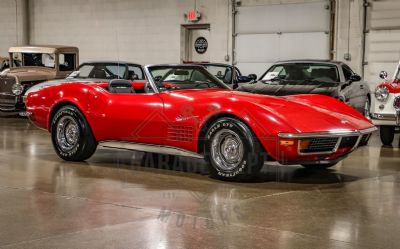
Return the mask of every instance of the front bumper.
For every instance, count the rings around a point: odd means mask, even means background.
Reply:
[[[386,114],[372,113],[371,115],[372,121],[374,125],[382,125],[399,126],[400,124],[400,112],[395,113],[397,114]]]
[[[378,129],[375,126],[370,128],[361,130],[340,130],[328,132],[306,133],[279,133],[279,157],[278,161],[282,164],[288,165],[293,164],[307,163],[308,164],[326,164],[340,161],[357,148],[367,143],[372,133]],[[325,150],[303,153],[301,146],[301,141],[306,140],[318,139],[318,138],[322,139],[331,138],[336,139],[334,144]],[[291,145],[285,146],[285,143]],[[289,143],[290,140],[294,142]],[[324,144],[321,144],[322,147]]]

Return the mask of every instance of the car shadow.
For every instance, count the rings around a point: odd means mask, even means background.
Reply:
[[[199,175],[209,175],[208,165],[204,160],[200,159],[173,156],[149,153],[124,151],[118,151],[106,149],[99,149],[94,158],[90,160],[90,164],[95,164],[102,167],[115,167],[136,170],[160,170],[165,174],[177,175],[175,173],[189,173]],[[274,163],[266,162],[261,171],[255,179],[249,180],[240,180],[240,182],[254,183],[273,182],[293,183],[304,184],[330,184],[350,182],[360,179],[359,177],[343,174],[335,170],[335,168],[322,170],[318,170],[306,169],[300,166],[284,166]]]

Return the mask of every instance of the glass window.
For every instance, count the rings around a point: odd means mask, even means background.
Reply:
[[[273,67],[266,73],[262,79],[266,81],[269,80],[276,78],[282,78],[282,79],[286,78],[286,72],[284,67],[278,65]]]
[[[162,91],[166,91],[188,89],[195,89],[218,88],[226,88],[220,81],[209,73],[205,68],[197,66],[155,66],[149,68],[151,75],[156,83],[159,90]]]
[[[75,68],[75,54],[59,54],[59,71],[73,71]]]
[[[143,80],[145,79],[144,74],[141,67],[137,65],[128,65],[128,80],[135,80],[135,79],[139,80]]]
[[[262,77],[262,81],[270,81],[274,79],[278,80],[299,81],[320,81],[335,82],[339,82],[339,74],[336,66],[335,65],[319,63],[289,63],[285,64],[277,65],[271,67]]]
[[[350,69],[350,67],[345,64],[342,67],[344,76],[346,81],[349,81],[351,76],[355,73]]]
[[[55,55],[53,54],[41,53],[12,53],[13,60],[15,66],[35,66],[42,67],[55,68]]]

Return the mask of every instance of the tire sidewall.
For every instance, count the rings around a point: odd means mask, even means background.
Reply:
[[[241,122],[232,118],[225,118],[217,121],[216,123],[212,124],[206,133],[205,140],[205,159],[209,162],[210,166],[210,170],[213,175],[219,178],[228,179],[233,179],[243,175],[251,175],[253,169],[251,166],[255,163],[254,160],[259,160],[259,155],[257,155],[256,144],[252,135],[252,132]],[[212,141],[217,132],[223,129],[228,129],[234,132],[239,136],[242,141],[243,145],[243,157],[241,162],[235,169],[227,171],[222,169],[218,167],[216,163],[212,157],[210,150]]]
[[[54,116],[52,120],[51,127],[51,134],[52,138],[53,146],[57,154],[62,158],[68,160],[74,159],[75,157],[79,156],[85,145],[85,135],[87,131],[86,125],[79,112],[75,107],[70,106],[66,106],[61,108]],[[79,128],[79,139],[75,147],[71,150],[67,152],[64,152],[59,145],[57,141],[57,125],[60,119],[66,116],[68,116],[74,120],[78,124]]]
[[[380,137],[383,144],[389,146],[387,145],[391,145],[394,139],[395,129],[395,127],[393,126],[380,126]]]

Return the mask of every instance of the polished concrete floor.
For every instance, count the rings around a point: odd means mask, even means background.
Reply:
[[[331,170],[319,172],[305,170],[298,166],[284,167],[273,164],[266,164],[258,181],[250,183],[227,183],[208,178],[203,161],[182,158],[172,169],[161,169],[157,167],[143,166],[143,154],[117,150],[99,149],[91,159],[84,163],[71,163],[60,160],[53,151],[49,134],[32,126],[24,118],[2,117],[0,124],[0,248],[178,248],[185,249],[208,248],[353,248],[400,248],[400,152],[397,141],[395,148],[381,148],[378,136],[374,136],[369,146],[358,150]]]

